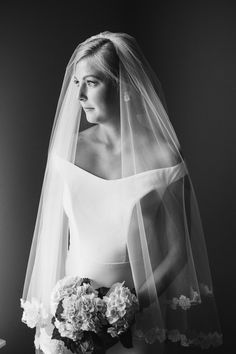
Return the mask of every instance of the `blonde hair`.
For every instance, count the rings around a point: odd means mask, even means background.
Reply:
[[[91,58],[98,69],[103,73],[105,78],[111,81],[114,85],[114,86],[118,87],[119,81],[119,58],[116,52],[116,50],[111,40],[107,38],[95,38],[84,42],[80,44],[76,57],[75,65],[83,59],[87,58]]]

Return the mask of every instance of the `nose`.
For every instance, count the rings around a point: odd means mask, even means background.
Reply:
[[[87,99],[87,95],[85,83],[82,83],[78,88],[78,96],[77,96],[80,101],[83,101]]]

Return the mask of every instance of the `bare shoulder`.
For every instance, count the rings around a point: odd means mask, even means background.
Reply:
[[[181,155],[172,147],[167,142],[160,138],[159,138],[157,142],[157,138],[153,136],[153,137],[148,134],[147,135],[143,135],[139,140],[139,142],[143,152],[146,150],[147,155],[150,160],[151,165],[160,168],[170,167],[176,165],[181,162]]]
[[[166,162],[169,166],[173,166],[176,165],[181,162],[181,158],[179,154],[175,151],[171,147],[168,143],[164,142],[160,145],[160,159]]]

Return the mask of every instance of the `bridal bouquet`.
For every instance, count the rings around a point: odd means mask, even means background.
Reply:
[[[123,346],[128,348],[132,347],[131,325],[134,323],[134,317],[139,308],[137,298],[133,290],[131,290],[122,283],[114,283],[111,288],[101,287],[95,290],[91,284],[91,280],[87,278],[80,278],[76,276],[74,277],[66,277],[58,282],[52,292],[51,301],[52,323],[54,327],[52,335],[52,339],[56,339],[63,342],[66,347],[74,353],[105,353],[106,349],[119,341],[123,344]]]

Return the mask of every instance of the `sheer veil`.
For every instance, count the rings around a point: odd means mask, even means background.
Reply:
[[[120,126],[121,140],[121,178],[148,173],[151,169],[159,171],[154,179],[152,191],[146,195],[144,183],[143,196],[134,206],[127,236],[127,249],[136,291],[142,309],[136,316],[136,335],[149,343],[158,342],[163,343],[166,339],[180,342],[183,346],[196,345],[205,348],[221,344],[222,336],[216,306],[203,230],[196,197],[188,169],[183,157],[178,139],[168,116],[164,94],[160,83],[141,51],[135,39],[130,35],[122,33],[103,32],[86,40],[76,48],[67,66],[49,143],[48,156],[24,286],[22,302],[36,303],[38,307],[39,319],[37,327],[37,333],[45,326],[50,315],[50,293],[57,281],[65,276],[65,261],[67,253],[69,234],[68,219],[63,208],[64,184],[57,167],[57,156],[74,164],[78,139],[82,129],[84,117],[80,103],[77,98],[73,77],[79,49],[83,44],[100,39],[112,41],[119,59]]]

